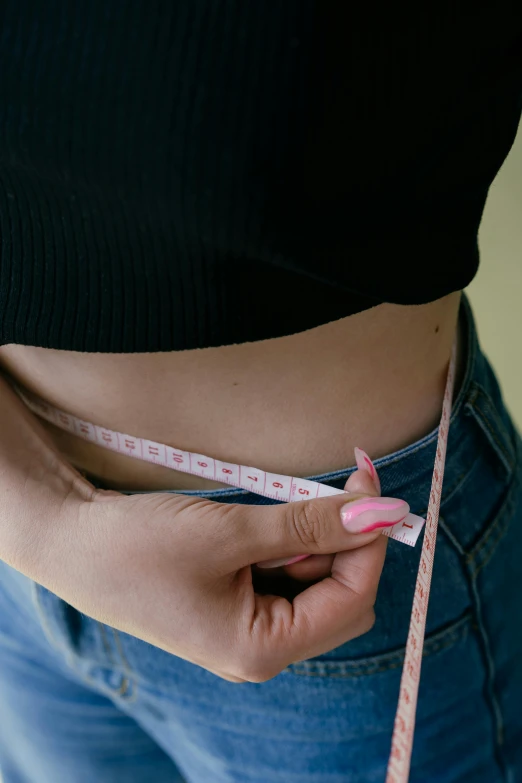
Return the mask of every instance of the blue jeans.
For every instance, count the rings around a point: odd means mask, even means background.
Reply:
[[[237,685],[79,613],[52,593],[0,563],[0,763],[6,783],[375,783],[384,782],[420,545],[413,549],[391,540],[378,595],[375,627],[368,633],[320,657],[292,665],[271,682]],[[411,778],[412,783],[517,783],[522,781],[522,486],[521,441],[504,406],[494,374],[479,348],[469,305],[464,298],[460,314],[466,339],[467,368],[453,411],[423,665]],[[410,446],[377,461],[384,494],[406,498],[416,514],[425,515],[435,453],[436,431]],[[256,504],[273,502],[247,492],[226,488],[197,494],[225,502]],[[351,470],[312,477],[341,488]]]

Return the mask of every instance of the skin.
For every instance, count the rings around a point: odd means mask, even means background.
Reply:
[[[213,483],[126,458],[64,434],[34,418],[4,380],[0,385],[0,490],[3,502],[0,518],[0,557],[86,614],[235,681],[262,681],[274,676],[291,662],[320,654],[370,629],[373,622],[373,608],[387,543],[379,530],[351,535],[342,527],[339,510],[347,500],[379,494],[369,474],[359,471],[350,478],[351,495],[273,506],[226,505],[194,497],[161,494],[161,489],[204,488]],[[53,404],[94,423],[225,460],[297,476],[311,475],[353,465],[354,446],[361,445],[374,458],[402,447],[430,431],[438,422],[460,295],[455,294],[427,306],[413,307],[386,305],[287,338],[201,350],[162,354],[121,355],[85,354],[11,345],[0,348],[0,365],[7,374]],[[156,489],[158,494],[125,496],[115,491],[97,491],[77,469],[100,477],[115,488]],[[302,554],[313,556],[272,573],[260,572],[255,563]]]
[[[375,459],[415,441],[437,426],[460,297],[458,292],[428,305],[413,307],[383,305],[305,332],[271,340],[179,352],[143,354],[90,354],[13,345],[0,347],[0,367],[43,399],[85,420],[120,431],[226,461],[258,467],[266,471],[298,476],[312,475],[354,465],[354,447],[361,446]],[[84,441],[45,424],[60,452],[79,469],[101,479],[115,489],[193,489],[222,487],[216,482],[133,460]]]

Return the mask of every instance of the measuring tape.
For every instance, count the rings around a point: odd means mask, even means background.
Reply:
[[[147,461],[169,468],[213,480],[284,502],[292,502],[341,494],[346,492],[312,480],[266,472],[256,468],[225,462],[204,455],[186,451],[98,426],[56,408],[16,385],[15,390],[31,411],[58,427],[90,442],[133,458]],[[408,783],[426,619],[436,539],[454,382],[456,358],[456,343],[452,352],[445,390],[425,533],[416,584],[393,736],[386,783]],[[423,518],[409,513],[405,518],[392,527],[383,529],[382,534],[414,547],[425,521]]]
[[[15,386],[17,393],[34,413],[62,429],[100,446],[130,457],[220,482],[283,502],[292,502],[346,493],[342,490],[311,480],[266,472],[257,468],[220,461],[206,455],[185,451],[153,441],[139,438],[98,426],[53,407],[20,387]],[[383,529],[383,535],[414,547],[425,521],[424,518],[410,513],[393,527]]]
[[[436,455],[427,515],[426,526],[416,583],[400,686],[399,697],[392,738],[392,743],[386,778],[386,783],[407,783],[409,777],[422,658],[428,604],[432,575],[448,437],[450,422],[456,363],[456,341],[453,346],[447,379],[438,436]]]

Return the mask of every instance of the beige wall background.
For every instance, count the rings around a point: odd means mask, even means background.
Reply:
[[[481,262],[478,274],[467,290],[468,294],[473,305],[482,346],[489,358],[500,380],[506,402],[522,433],[522,122],[515,143],[490,189],[479,233]]]

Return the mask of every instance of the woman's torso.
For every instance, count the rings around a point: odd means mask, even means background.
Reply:
[[[231,462],[252,465],[268,471],[300,476],[312,475],[353,465],[353,446],[360,445],[376,458],[408,444],[431,430],[438,423],[448,362],[461,294],[455,293],[424,306],[383,305],[294,335],[249,343],[185,351],[143,354],[92,354],[15,345],[0,347],[0,365],[10,376],[45,400],[85,420],[120,431]],[[200,489],[222,486],[214,482],[127,458],[44,424],[63,455],[82,471],[102,479],[117,489]]]

